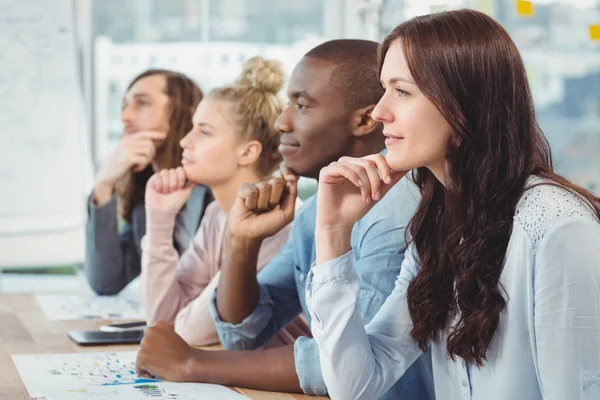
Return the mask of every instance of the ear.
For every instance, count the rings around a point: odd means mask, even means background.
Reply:
[[[238,164],[241,166],[248,166],[254,163],[259,159],[262,152],[262,145],[258,140],[254,140],[238,145]]]
[[[371,115],[376,105],[370,105],[365,107],[358,109],[353,112],[351,116],[351,125],[353,136],[358,137],[366,136],[373,132],[378,125],[378,122],[372,119]]]

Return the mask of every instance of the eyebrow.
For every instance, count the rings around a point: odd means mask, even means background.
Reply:
[[[413,85],[417,85],[412,80],[407,78],[401,77],[399,77],[389,78],[388,83],[391,85],[393,85],[399,82],[403,82],[408,83]],[[384,85],[383,81],[381,81],[381,84]]]
[[[304,98],[313,103],[317,103],[317,101],[309,95],[308,94],[306,91],[294,91],[296,92],[292,92],[289,96],[290,98],[295,100],[299,98]]]
[[[147,98],[151,98],[151,96],[149,94],[145,93],[137,93],[132,96],[132,97],[137,98],[142,98],[146,97]]]
[[[206,127],[214,129],[216,128],[210,124],[203,122],[198,123],[194,122],[194,124],[200,127]]]

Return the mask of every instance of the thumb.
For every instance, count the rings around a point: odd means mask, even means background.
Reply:
[[[284,215],[289,218],[293,218],[294,217],[296,201],[297,197],[297,190],[298,180],[288,181],[286,184],[286,196],[282,204]]]

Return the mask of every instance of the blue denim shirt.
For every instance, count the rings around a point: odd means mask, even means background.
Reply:
[[[302,210],[296,216],[291,234],[287,243],[280,252],[258,275],[260,290],[260,300],[254,312],[238,325],[221,321],[216,310],[216,296],[214,292],[209,306],[222,344],[226,349],[249,350],[262,346],[283,327],[301,312],[311,321],[305,300],[306,278],[315,259],[314,236],[317,210],[316,195],[306,201]],[[351,242],[355,259],[355,267],[360,277],[359,310],[365,324],[373,318],[392,291],[402,263],[406,246],[404,235],[405,229],[416,208],[419,197],[418,189],[409,179],[404,178],[363,218],[353,226]],[[311,338],[301,337],[294,343],[294,354],[296,370],[302,390],[309,395],[327,395],[327,390],[321,372],[317,342]],[[426,352],[381,399],[434,399],[430,353]]]

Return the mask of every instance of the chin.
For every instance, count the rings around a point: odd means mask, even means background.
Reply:
[[[304,169],[302,165],[298,165],[298,163],[294,163],[293,161],[289,161],[284,157],[283,161],[283,165],[290,169],[296,174],[299,176],[306,176],[307,172],[305,168]]]
[[[420,166],[417,161],[413,159],[404,155],[396,154],[391,153],[393,152],[389,152],[386,156],[386,160],[390,168],[394,171],[409,171],[417,168]]]

